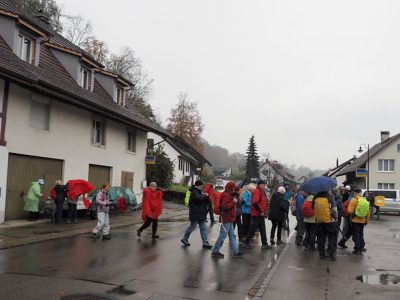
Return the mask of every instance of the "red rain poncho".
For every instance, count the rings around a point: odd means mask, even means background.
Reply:
[[[88,181],[80,179],[76,179],[78,180],[69,180],[68,183],[68,188],[67,197],[72,200],[77,201],[77,199],[81,194],[83,197],[83,199],[85,207],[87,208],[91,205],[89,200],[85,198],[85,194],[93,190],[94,188]]]
[[[142,209],[142,218],[145,223],[148,217],[149,217],[153,219],[157,219],[160,214],[162,213],[162,203],[163,193],[162,191],[157,189],[158,190],[153,191],[149,188],[145,188],[143,192]]]

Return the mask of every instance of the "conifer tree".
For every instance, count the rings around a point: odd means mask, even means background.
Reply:
[[[257,153],[257,149],[254,137],[254,134],[250,139],[248,148],[246,154],[246,177],[250,179],[253,178],[258,178],[259,176],[259,157]]]

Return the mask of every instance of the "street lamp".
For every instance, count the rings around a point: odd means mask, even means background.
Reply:
[[[367,150],[367,192],[369,196],[369,174],[370,169],[369,165],[370,159],[369,144],[365,145],[367,144],[362,143],[359,147],[358,152],[361,153],[363,152],[362,146],[364,146]]]

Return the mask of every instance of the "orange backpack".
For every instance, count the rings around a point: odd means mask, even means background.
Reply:
[[[219,215],[220,215],[221,209],[220,204],[221,200],[222,192],[218,192],[215,197],[213,210],[214,214]]]

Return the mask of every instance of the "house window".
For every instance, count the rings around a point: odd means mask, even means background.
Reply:
[[[394,164],[395,160],[391,159],[382,159],[378,160],[378,171],[381,172],[394,172]]]
[[[189,162],[186,161],[186,172],[189,172],[190,170],[190,166]]]
[[[395,184],[393,183],[378,183],[378,189],[389,190],[394,190],[395,188]]]
[[[154,139],[148,139],[147,142],[147,147],[148,149],[152,149],[154,145]]]
[[[179,164],[178,162],[179,168],[180,171],[184,171],[184,162],[182,158],[179,158]]]
[[[50,106],[51,105],[36,101],[31,100],[31,113],[30,126],[36,128],[46,130],[48,131],[49,129],[50,107]]]
[[[81,87],[82,87],[87,90],[91,90],[91,71],[83,67],[81,67],[81,81],[80,83]]]
[[[397,144],[397,152],[400,152],[400,144]]]
[[[101,120],[97,119],[93,119],[92,122],[92,143],[96,145],[105,145],[105,122]]]
[[[20,33],[18,37],[18,42],[17,55],[23,60],[29,63],[33,63],[34,62],[35,52],[35,45],[34,40]]]
[[[116,102],[121,106],[125,106],[125,92],[123,88],[119,87],[117,87]]]
[[[127,150],[131,152],[136,152],[136,130],[132,129],[128,129],[127,132]]]

